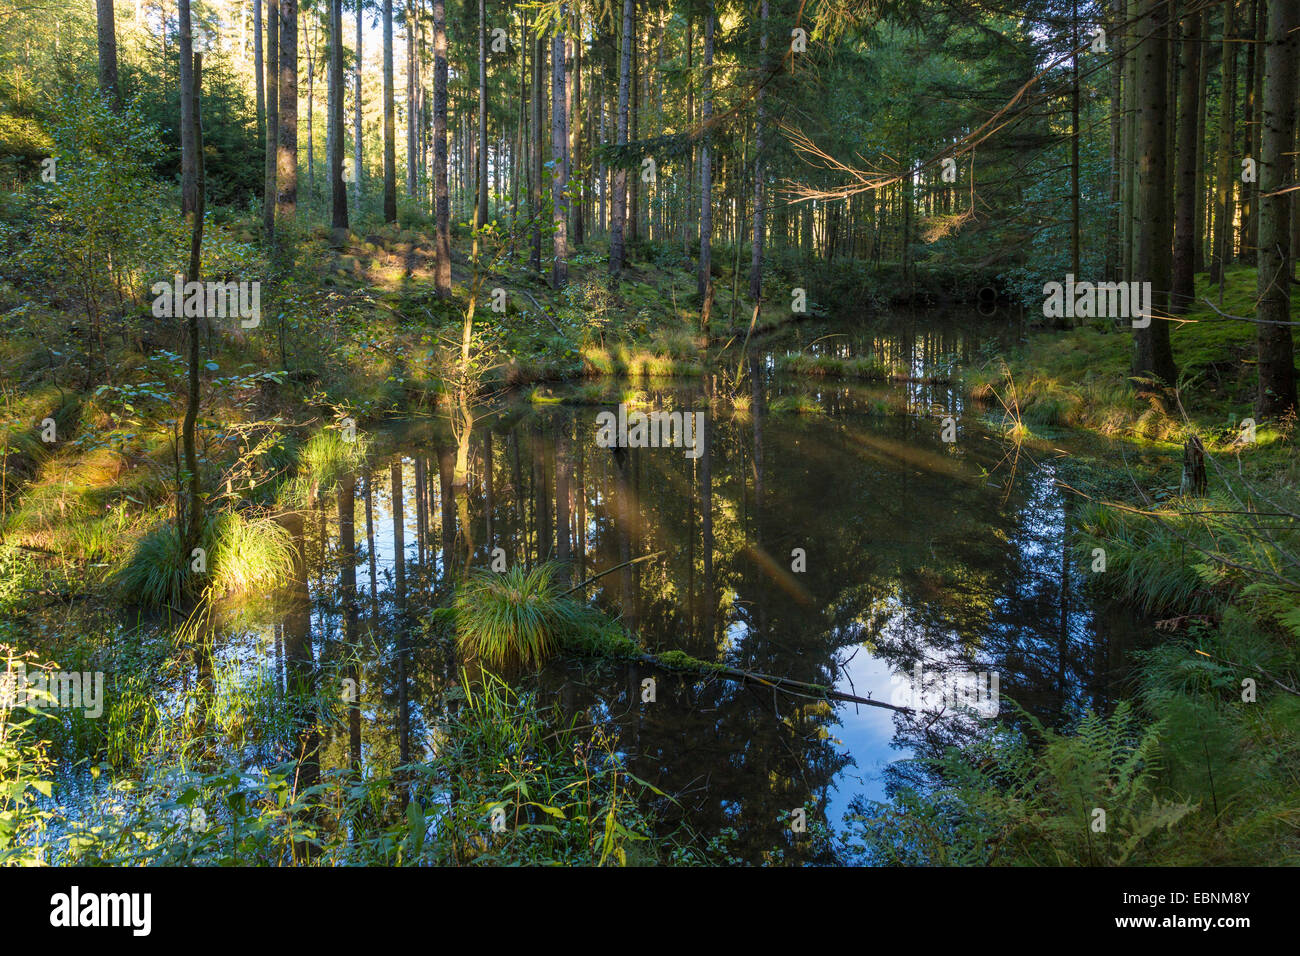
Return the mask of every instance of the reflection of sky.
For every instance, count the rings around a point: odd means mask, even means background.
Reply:
[[[836,713],[840,726],[836,735],[842,746],[839,751],[851,754],[856,765],[849,765],[837,775],[834,786],[828,795],[827,820],[833,827],[838,828],[852,798],[861,795],[869,799],[883,800],[885,795],[882,771],[885,764],[909,755],[892,746],[895,716],[891,710],[844,702],[837,705]],[[888,702],[893,689],[891,679],[893,672],[887,662],[861,652],[840,668],[840,678],[836,685],[838,691]]]

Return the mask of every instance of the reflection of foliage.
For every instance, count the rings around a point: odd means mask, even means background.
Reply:
[[[41,718],[36,711],[22,705],[16,694],[19,682],[38,667],[36,660],[0,643],[0,749],[0,865],[38,865],[47,861],[45,852],[38,844],[38,839],[48,824],[51,813],[40,806],[40,797],[51,797],[53,783],[51,779],[52,765],[45,742],[34,730],[34,723]],[[27,695],[41,694],[40,690],[28,689]],[[29,701],[43,706],[43,700]]]
[[[1162,799],[1155,794],[1159,728],[1142,729],[1127,703],[1121,703],[1109,718],[1088,713],[1072,733],[1062,734],[1044,728],[1034,717],[1024,715],[1043,746],[1039,749],[1020,731],[1005,729],[962,753],[953,748],[936,762],[943,782],[928,794],[906,786],[896,789],[891,804],[856,802],[849,821],[855,833],[846,839],[846,851],[868,862],[913,865],[1120,865],[1159,861],[1161,847],[1177,823],[1198,808],[1184,801]]]
[[[303,786],[303,764],[293,761],[246,773],[232,764],[200,773],[177,766],[161,766],[142,783],[120,781],[79,820],[67,820],[66,840],[49,848],[60,862],[124,864],[256,864],[517,865],[521,864],[622,865],[653,861],[661,850],[678,862],[696,862],[695,854],[675,848],[675,840],[651,841],[652,819],[639,805],[640,796],[658,791],[626,771],[616,736],[598,728],[585,734],[563,724],[560,716],[488,674],[482,687],[465,682],[446,696],[460,702],[435,733],[438,744],[431,759],[359,780],[350,770],[326,770],[313,785]],[[449,787],[457,799],[446,803]]]

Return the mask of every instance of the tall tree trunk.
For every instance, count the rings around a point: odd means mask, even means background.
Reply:
[[[448,91],[448,46],[446,28],[446,0],[433,0],[434,56],[433,149],[436,237],[435,290],[438,297],[447,298],[451,293],[450,204],[448,182],[448,145],[447,141]]]
[[[297,0],[280,0],[280,74],[277,176],[277,220],[282,225],[292,222],[296,214],[298,169],[297,164],[297,111],[298,89],[297,62]]]
[[[328,121],[330,128],[330,147],[328,159],[332,194],[332,227],[335,232],[335,242],[340,244],[344,241],[349,224],[346,186],[343,176],[344,152],[344,85],[343,50],[342,0],[330,0],[330,59],[328,80],[330,96]]]
[[[383,145],[384,185],[383,216],[386,223],[394,223],[397,219],[395,154],[395,105],[393,47],[393,0],[383,0]]]
[[[1264,65],[1263,61],[1267,26],[1267,8],[1264,0],[1256,0],[1256,25],[1255,42],[1251,48],[1257,52],[1257,66],[1254,74],[1249,112],[1250,131],[1249,144],[1249,155],[1258,157],[1262,143],[1262,112]],[[1247,259],[1253,263],[1258,245],[1258,214],[1259,189],[1257,183],[1245,188],[1253,202],[1251,214],[1245,224],[1245,234],[1242,245],[1247,251]]]
[[[1259,240],[1257,289],[1258,349],[1259,391],[1255,409],[1259,418],[1278,416],[1297,405],[1297,393],[1292,332],[1286,322],[1290,321],[1290,283],[1293,250],[1290,245],[1291,193],[1280,192],[1294,181],[1295,158],[1292,152],[1295,135],[1298,79],[1297,62],[1300,58],[1300,6],[1292,0],[1269,0],[1259,175]]]
[[[115,37],[114,0],[96,0],[97,17],[98,65],[98,79],[100,93],[108,98],[114,109],[120,111],[122,104],[121,93],[118,80],[117,46]]]
[[[633,27],[634,0],[623,0],[622,41],[620,64],[617,127],[617,146],[624,147],[628,144],[629,119],[628,115],[629,105]],[[609,268],[610,274],[616,277],[621,275],[625,262],[625,230],[627,214],[628,172],[624,161],[620,158],[620,165],[615,169]]]
[[[583,180],[583,157],[581,141],[583,129],[582,116],[582,82],[581,78],[582,62],[581,54],[583,41],[581,6],[575,12],[573,47],[574,51],[571,92],[572,97],[571,124],[570,177],[575,169],[579,171],[580,184]],[[580,246],[584,243],[584,212],[583,207],[588,190],[580,187],[578,200],[574,206],[574,220],[573,236],[575,245]]]
[[[759,84],[756,94],[756,107],[753,227],[749,295],[756,305],[761,301],[762,282],[763,249],[765,228],[763,151],[764,147],[764,88],[767,78],[767,25],[769,9],[768,0],[761,0],[760,9],[761,25],[759,67]]]
[[[713,104],[713,68],[715,13],[713,0],[709,0],[705,23],[705,31],[701,112],[701,189],[700,212],[700,248],[697,285],[700,298],[704,301],[711,279],[711,247],[713,226],[712,203],[713,184],[712,179],[711,123]]]
[[[634,0],[633,6],[630,85],[629,122],[629,142],[639,141],[640,73],[640,33],[638,29],[636,4]],[[639,239],[640,206],[641,194],[641,172],[639,164],[632,170],[628,184],[628,194],[625,228],[626,239],[628,243],[635,245]]]
[[[277,193],[277,168],[279,111],[278,107],[279,43],[279,0],[267,0],[266,19],[266,42],[267,116],[263,203],[263,224],[265,237],[269,241],[274,240]]]
[[[1080,40],[1078,12],[1078,0],[1072,0],[1071,14],[1072,42],[1073,53],[1071,59],[1071,140],[1070,155],[1071,177],[1071,224],[1070,229],[1072,274],[1079,277],[1081,270],[1080,170],[1080,81],[1078,55]]]
[[[1142,39],[1134,51],[1138,61],[1138,124],[1136,185],[1137,209],[1134,240],[1135,281],[1152,283],[1151,314],[1139,320],[1148,323],[1145,328],[1135,328],[1132,372],[1135,377],[1152,376],[1168,387],[1176,383],[1176,369],[1173,361],[1167,317],[1171,272],[1171,225],[1167,214],[1168,168],[1165,156],[1167,141],[1167,55],[1169,46],[1165,39],[1167,5],[1165,0],[1143,0],[1137,34]]]
[[[1181,63],[1177,127],[1176,207],[1174,229],[1174,250],[1171,305],[1175,311],[1183,312],[1194,297],[1194,258],[1198,237],[1196,231],[1197,182],[1199,171],[1196,165],[1198,155],[1197,142],[1199,105],[1197,95],[1200,77],[1202,13],[1198,10],[1185,16],[1182,22]]]
[[[1240,128],[1242,137],[1238,162],[1245,157],[1259,158],[1252,145],[1256,130],[1257,112],[1256,90],[1257,46],[1256,42],[1245,42],[1245,69],[1242,110],[1245,119]],[[1254,196],[1258,185],[1242,181],[1240,188],[1241,192],[1240,230],[1237,257],[1241,262],[1253,261],[1251,238]],[[1255,40],[1257,27],[1264,27],[1264,19],[1259,5],[1261,0],[1247,0],[1248,20],[1244,30],[1244,37],[1249,41]]]
[[[533,44],[532,107],[530,128],[532,143],[532,161],[530,181],[532,225],[530,266],[535,273],[541,274],[541,232],[543,149],[542,133],[542,79],[545,57],[544,43],[541,33],[536,33]]]
[[[257,130],[259,141],[264,140],[265,134],[266,107],[263,47],[263,33],[262,0],[254,0],[253,11],[253,34],[256,108],[257,114]]]
[[[1205,37],[1208,32],[1209,16],[1202,12],[1200,25],[1203,50],[1199,57],[1199,71],[1197,101],[1195,171],[1196,204],[1195,211],[1193,260],[1193,274],[1200,274],[1206,270],[1205,252],[1208,205],[1211,191],[1207,188],[1206,165],[1206,149],[1208,78],[1210,72],[1209,49],[1204,47]]]
[[[178,0],[179,78],[181,97],[181,116],[182,216],[192,213],[197,202],[196,161],[194,153],[194,124],[192,95],[193,85],[192,71],[193,59],[193,42],[190,0]]]
[[[1123,92],[1124,138],[1123,159],[1121,164],[1123,177],[1121,202],[1122,232],[1120,247],[1122,275],[1126,282],[1133,279],[1134,230],[1136,205],[1134,192],[1135,180],[1137,121],[1137,44],[1141,38],[1137,26],[1140,0],[1126,0],[1126,18],[1124,32],[1125,59]]]
[[[361,215],[361,206],[363,191],[363,168],[364,164],[363,143],[363,100],[362,77],[363,51],[363,19],[365,0],[356,0],[355,35],[354,94],[353,139],[353,201],[354,217],[359,219]]]
[[[1216,195],[1214,213],[1214,238],[1211,254],[1210,281],[1220,281],[1223,270],[1232,252],[1231,244],[1234,182],[1241,168],[1234,163],[1233,146],[1236,44],[1233,39],[1234,21],[1234,1],[1223,4],[1221,88],[1216,170]]]
[[[408,0],[405,19],[407,79],[406,114],[406,193],[408,200],[414,200],[416,196],[418,163],[417,154],[417,129],[418,117],[417,94],[418,55],[415,34],[416,27],[414,3]]]
[[[566,192],[568,187],[567,150],[568,138],[565,85],[565,49],[564,22],[567,15],[566,5],[562,1],[552,40],[552,113],[551,117],[552,151],[553,255],[552,288],[560,289],[567,283],[567,229],[568,203]]]
[[[476,223],[481,227],[487,223],[489,214],[488,191],[488,170],[487,87],[486,26],[485,0],[478,0],[478,138],[477,175],[478,185]]]
[[[187,322],[189,355],[187,407],[182,425],[182,441],[188,475],[188,520],[184,535],[183,560],[187,560],[201,539],[204,520],[201,477],[196,448],[196,428],[200,397],[199,385],[200,363],[198,314],[191,314]],[[190,213],[191,225],[191,240],[186,282],[197,282],[200,275],[204,209],[204,172],[200,107],[200,94],[202,70],[202,54],[193,54],[192,70],[187,71],[180,96],[189,102],[190,130],[189,148],[194,157],[195,195],[193,208]],[[189,12],[187,3],[180,25],[183,35],[190,32]]]

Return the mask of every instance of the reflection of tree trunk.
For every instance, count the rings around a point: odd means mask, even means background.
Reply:
[[[429,537],[427,501],[425,484],[426,480],[426,459],[421,455],[417,454],[414,459],[414,496],[416,507],[416,526],[417,562],[422,568],[426,561],[426,542]]]
[[[377,591],[377,558],[375,548],[373,513],[373,475],[368,473],[365,480],[365,514],[370,587],[372,627],[378,628],[379,606]]]
[[[350,663],[347,669],[347,676],[352,682],[344,696],[348,709],[350,763],[355,773],[360,774],[361,764],[360,673],[358,662],[358,623],[355,526],[355,476],[347,475],[340,482],[338,496],[340,534],[341,592],[346,650]]]
[[[493,437],[490,430],[486,430],[484,434],[484,462],[483,466],[485,501],[485,542],[489,556],[494,546],[493,527],[493,516],[495,505],[493,477]]]
[[[583,442],[579,439],[576,443],[576,526],[574,540],[576,552],[577,580],[585,580],[586,574],[585,556],[587,519],[586,512],[585,467]]]
[[[1069,642],[1070,558],[1070,531],[1071,521],[1070,506],[1071,500],[1069,494],[1064,494],[1062,501],[1061,576],[1059,628],[1058,633],[1057,662],[1057,690],[1058,705],[1063,711],[1065,704],[1066,684],[1066,660]]]
[[[524,553],[526,562],[527,549],[526,534],[526,516],[524,507],[523,488],[520,459],[519,438],[517,431],[513,431],[508,435],[509,455],[511,468],[513,495],[516,514],[516,527],[525,531]],[[507,560],[512,563],[518,560],[514,547],[514,534],[507,540]]]
[[[764,497],[763,421],[764,411],[760,361],[756,355],[750,355],[750,371],[752,394],[751,406],[754,448],[752,468],[754,480],[754,506],[752,520],[754,544],[758,554],[764,554],[762,513]],[[767,598],[771,589],[760,586],[757,590],[757,609],[758,615],[757,628],[759,639],[766,635],[768,619]]]
[[[399,723],[399,761],[404,764],[409,761],[409,700],[407,682],[406,600],[404,522],[404,505],[402,463],[400,458],[391,466],[393,535],[394,543],[394,579],[395,625],[397,644]],[[406,788],[400,789],[403,809],[407,801]]]
[[[565,580],[569,580],[570,542],[569,461],[569,447],[568,422],[563,422],[559,433],[555,437],[554,453],[556,462],[555,495],[556,504],[557,558],[565,567],[562,575]]]
[[[315,663],[310,634],[311,612],[304,534],[305,522],[300,514],[292,513],[283,519],[294,539],[292,581],[289,612],[285,616],[285,656],[286,680],[289,707],[302,731],[295,755],[299,762],[294,789],[299,794],[316,784],[319,778],[319,756],[320,740],[319,727],[311,706],[314,695]],[[306,842],[296,844],[295,853],[310,857],[314,851]]]
[[[442,549],[442,574],[445,580],[451,574],[456,530],[456,511],[454,497],[454,472],[456,452],[450,446],[438,446],[437,450],[440,484],[441,543]]]
[[[535,508],[537,527],[537,554],[540,561],[548,560],[552,557],[554,539],[551,504],[553,479],[553,447],[539,434],[534,441]]]
[[[700,509],[703,541],[704,631],[710,645],[713,641],[714,619],[715,614],[713,553],[714,547],[712,512],[711,442],[711,423],[707,421],[699,439],[701,446],[701,455],[699,461],[700,487]],[[711,409],[713,391],[711,378],[705,377],[705,409]]]
[[[619,563],[625,564],[620,573],[620,601],[629,630],[635,633],[637,625],[635,609],[633,569],[628,563],[632,558],[632,524],[635,519],[635,512],[632,503],[632,491],[630,474],[632,466],[632,450],[625,448],[615,448],[614,453],[616,469],[612,491],[616,521],[616,533],[619,551]]]

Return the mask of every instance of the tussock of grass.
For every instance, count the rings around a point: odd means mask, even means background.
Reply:
[[[770,404],[769,409],[773,414],[790,414],[816,416],[825,414],[824,409],[816,400],[806,395],[795,394],[782,396],[776,399]]]
[[[777,369],[786,373],[805,376],[847,378],[880,382],[907,378],[902,370],[894,369],[872,356],[856,358],[842,358],[825,355],[811,355],[797,353],[781,356],[776,363]]]
[[[366,442],[361,432],[357,432],[353,441],[346,440],[340,430],[326,429],[316,434],[303,445],[298,454],[298,472],[293,479],[286,483],[281,493],[281,501],[293,505],[306,505],[320,495],[331,493],[345,475],[359,471],[365,463]]]
[[[271,518],[249,518],[235,512],[226,512],[211,519],[205,527],[200,545],[207,553],[207,572],[201,575],[192,571],[192,555],[184,551],[182,539],[172,522],[160,523],[142,534],[114,576],[116,585],[125,600],[147,607],[175,606],[187,598],[243,593],[274,588],[288,579],[293,567],[293,542],[287,531]]]
[[[475,657],[494,667],[514,663],[537,665],[555,653],[566,635],[582,629],[589,621],[589,611],[580,603],[563,595],[563,588],[557,577],[559,565],[547,561],[527,571],[519,565],[504,572],[475,571],[456,591],[450,615],[455,623],[457,645],[463,655]]]
[[[677,376],[692,376],[701,374],[702,369],[698,362],[677,358],[670,354],[661,354],[640,349],[631,349],[622,345],[615,345],[607,348],[591,347],[583,349],[582,356],[588,374],[618,376],[670,377]]]

